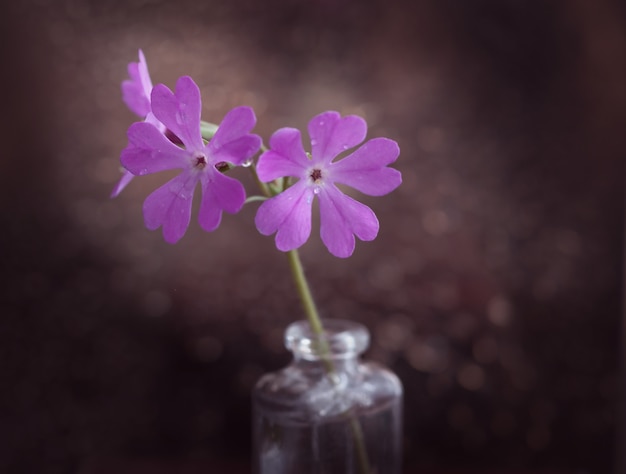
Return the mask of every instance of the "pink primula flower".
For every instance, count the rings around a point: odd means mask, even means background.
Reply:
[[[123,81],[121,87],[123,100],[130,110],[147,122],[152,124],[159,129],[160,133],[165,133],[166,128],[153,114],[151,108],[150,98],[153,87],[149,73],[145,57],[141,49],[138,51],[139,58],[139,62],[133,62],[128,64],[128,72],[130,79]],[[111,194],[112,198],[117,197],[133,178],[133,174],[125,170],[123,176],[114,188]]]
[[[282,128],[275,132],[270,139],[270,150],[260,156],[257,167],[259,179],[265,182],[288,176],[299,180],[280,194],[266,201],[259,207],[255,220],[257,228],[263,235],[270,235],[276,232],[275,242],[279,250],[286,251],[298,248],[306,242],[310,235],[312,206],[315,196],[319,198],[322,241],[333,255],[343,258],[351,256],[355,247],[355,236],[364,241],[371,241],[378,235],[379,223],[373,210],[344,194],[335,183],[345,184],[367,195],[378,196],[389,193],[400,185],[402,180],[400,172],[387,166],[399,157],[399,147],[395,141],[384,138],[373,138],[341,160],[333,161],[339,154],[358,145],[365,139],[367,131],[366,121],[357,116],[347,116],[343,118],[336,112],[329,111],[314,117],[309,123],[308,129],[311,141],[311,156],[304,151],[300,131],[292,128]]]
[[[202,195],[199,212],[199,223],[204,230],[213,232],[219,225],[223,211],[236,214],[241,208],[245,200],[245,190],[240,182],[223,174],[219,169],[227,163],[238,165],[249,159],[260,149],[261,137],[249,133],[256,124],[256,118],[252,109],[248,107],[238,107],[227,113],[210,142],[204,143],[200,130],[201,104],[200,89],[190,77],[184,76],[177,81],[175,94],[163,84],[155,85],[151,95],[151,108],[156,118],[181,141],[184,147],[175,145],[151,123],[143,122],[133,124],[128,131],[129,144],[121,153],[121,164],[134,175],[144,175],[166,170],[181,169],[181,173],[148,196],[143,206],[145,224],[151,231],[161,227],[166,242],[176,243],[185,233],[190,221],[193,194],[197,184],[201,185]]]

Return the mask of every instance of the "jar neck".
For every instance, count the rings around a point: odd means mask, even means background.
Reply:
[[[321,370],[326,370],[325,366],[330,362],[335,370],[345,370],[357,366],[360,356],[367,348],[369,344],[369,331],[362,325],[352,321],[331,319],[323,321],[324,330],[322,335],[314,333],[307,321],[298,321],[290,325],[285,332],[285,345],[293,354],[295,363],[314,370],[318,365]]]
[[[291,366],[307,373],[311,376],[327,377],[330,371],[337,374],[345,374],[349,375],[357,372],[360,364],[360,358],[356,355],[352,357],[339,359],[335,358],[325,358],[308,359],[294,354],[293,360]]]

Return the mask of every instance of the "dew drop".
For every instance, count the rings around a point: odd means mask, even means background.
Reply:
[[[349,147],[349,146],[345,144],[342,146],[343,150],[347,150]]]
[[[320,193],[321,189],[319,186],[316,186],[315,188],[314,186],[313,193],[317,195],[318,194]]]
[[[245,168],[246,168],[251,166],[253,162],[252,158],[247,160],[246,160],[240,165]]]

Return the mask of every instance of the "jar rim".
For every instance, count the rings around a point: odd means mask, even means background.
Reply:
[[[322,320],[324,332],[321,337],[315,334],[307,320],[297,321],[289,325],[285,332],[285,346],[297,356],[310,360],[318,360],[327,351],[332,359],[345,359],[358,356],[368,348],[370,339],[369,332],[364,325],[350,320],[334,319]]]

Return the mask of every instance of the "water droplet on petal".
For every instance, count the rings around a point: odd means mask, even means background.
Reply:
[[[242,162],[241,166],[245,168],[250,167],[252,165],[253,161],[252,159],[249,159]]]
[[[317,195],[318,194],[320,193],[321,189],[319,186],[317,186],[313,188],[313,193]]]
[[[347,150],[349,147],[349,146],[345,144],[342,146],[343,150]]]

